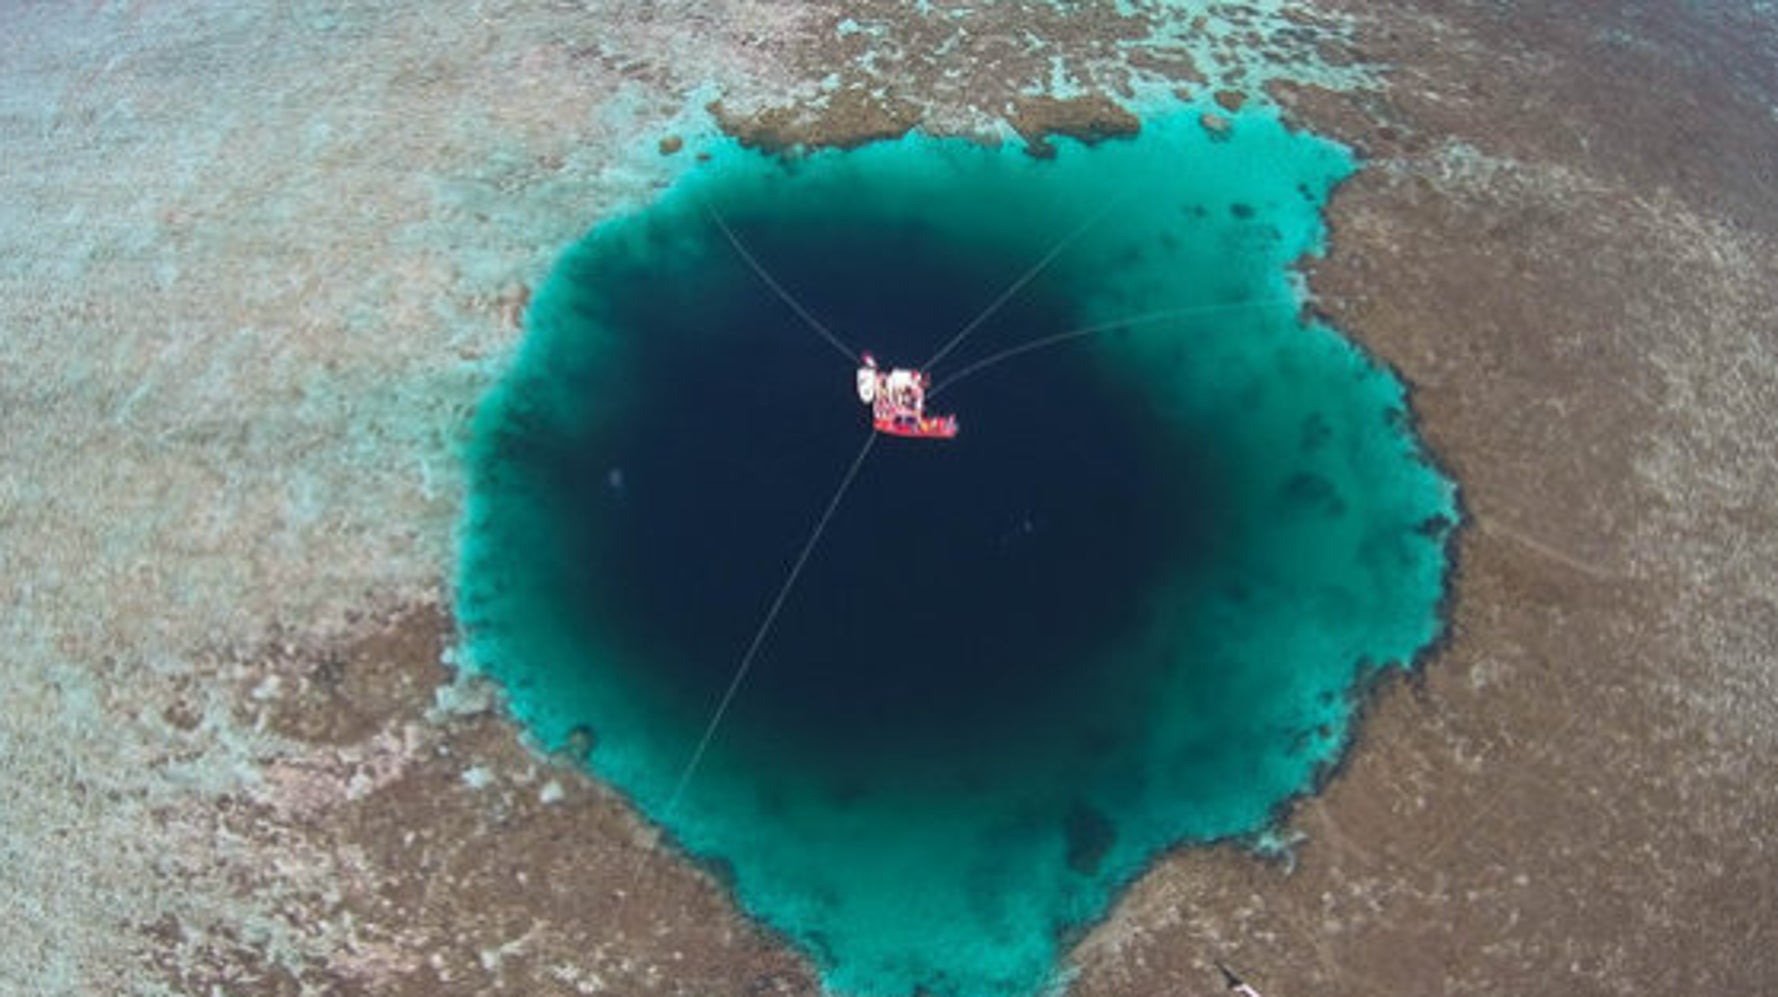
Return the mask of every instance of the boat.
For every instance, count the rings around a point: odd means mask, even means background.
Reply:
[[[872,354],[865,352],[856,373],[857,393],[862,403],[871,406],[873,427],[876,432],[905,438],[924,439],[951,439],[958,435],[959,425],[955,414],[929,415],[924,412],[925,397],[932,381],[926,372],[905,368],[881,369]]]

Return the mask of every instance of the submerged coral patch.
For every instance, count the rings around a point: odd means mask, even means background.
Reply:
[[[1281,803],[1311,788],[1347,742],[1357,686],[1380,668],[1409,665],[1437,634],[1454,492],[1413,438],[1401,383],[1328,326],[1303,320],[1288,268],[1322,241],[1321,205],[1352,164],[1345,150],[1248,109],[1213,137],[1192,107],[1091,147],[1061,140],[1052,158],[924,136],[784,160],[725,146],[641,211],[601,223],[564,257],[536,301],[521,355],[477,415],[459,604],[474,662],[506,685],[512,711],[544,745],[576,750],[689,853],[722,866],[742,907],[811,954],[832,991],[868,995],[1033,993],[1053,977],[1059,949],[1162,849],[1265,829]],[[959,413],[963,432],[950,442],[880,438],[865,456],[688,783],[685,767],[809,535],[870,431],[847,353],[867,348],[888,363],[922,364],[965,328],[970,333],[934,367],[935,407]]]

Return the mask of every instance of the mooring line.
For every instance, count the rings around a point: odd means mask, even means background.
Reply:
[[[831,498],[817,524],[805,543],[751,641],[671,794],[660,819],[663,823],[674,810],[746,677],[772,625],[786,601],[799,576],[876,441],[878,434],[873,430],[866,439]]]
[[[1089,217],[1055,244],[1048,253],[1009,286],[980,313],[947,342],[927,361],[919,369],[929,371],[1031,281],[1041,273],[1070,245],[1105,217],[1121,199],[1114,196],[1106,205]]]
[[[937,384],[928,394],[928,398],[935,398],[942,392],[958,382],[983,370],[1020,355],[1073,340],[1128,327],[1173,319],[1260,307],[1291,302],[1292,298],[1279,297],[1226,304],[1164,310],[1048,335],[1000,351],[970,363]]]
[[[732,246],[759,278],[806,323],[852,363],[857,364],[861,362],[860,354],[847,345],[835,334],[809,312],[791,295],[785,290],[748,249],[714,206],[706,203],[705,208]]]

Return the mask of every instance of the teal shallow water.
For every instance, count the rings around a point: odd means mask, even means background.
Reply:
[[[1217,141],[1186,111],[1147,122],[1139,138],[1088,147],[1063,142],[1055,159],[922,137],[784,163],[726,146],[641,212],[604,222],[566,255],[535,301],[522,354],[477,415],[459,609],[475,663],[506,685],[513,714],[547,747],[592,742],[588,764],[691,852],[719,867],[744,908],[810,954],[835,993],[1031,994],[1053,978],[1060,949],[1163,849],[1261,830],[1335,761],[1349,737],[1358,686],[1378,668],[1406,665],[1436,637],[1455,493],[1413,438],[1401,384],[1330,328],[1300,320],[1288,266],[1321,245],[1325,196],[1354,166],[1345,150],[1252,111]],[[866,432],[847,366],[744,266],[712,220],[713,206],[796,298],[852,344],[902,364],[923,360],[1048,252],[1062,250],[935,373],[941,382],[973,360],[1046,334],[1139,316],[1164,316],[1015,358],[957,381],[933,407],[960,413],[964,435],[952,444],[879,443],[840,510],[685,795],[666,807],[700,731],[798,548]]]

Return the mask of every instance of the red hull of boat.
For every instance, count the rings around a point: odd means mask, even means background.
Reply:
[[[955,416],[945,416],[940,418],[900,419],[873,419],[874,428],[879,432],[900,437],[922,439],[952,439],[958,434],[959,428]]]

